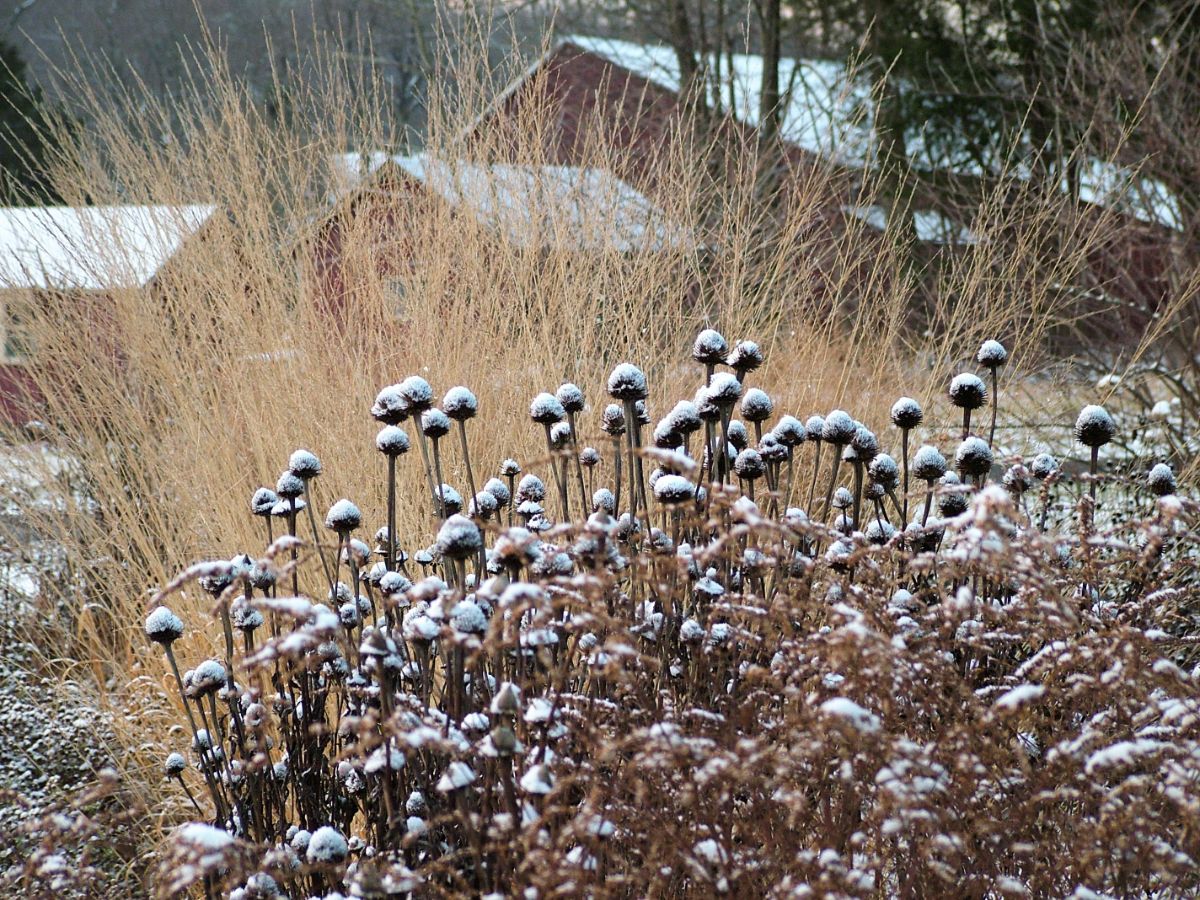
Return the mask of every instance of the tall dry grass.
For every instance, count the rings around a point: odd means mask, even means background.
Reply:
[[[511,413],[567,378],[583,386],[591,403],[580,437],[597,441],[602,380],[615,362],[633,359],[650,375],[652,417],[694,385],[694,373],[678,363],[693,334],[704,325],[762,342],[767,362],[751,381],[769,386],[779,410],[802,415],[844,405],[878,428],[902,385],[930,409],[930,430],[954,429],[951,411],[939,407],[947,372],[971,357],[982,338],[1002,337],[1020,368],[1005,377],[1053,383],[1054,367],[1043,351],[1079,311],[1068,286],[1106,235],[1107,222],[1052,190],[1005,181],[981,192],[967,218],[977,241],[929,255],[866,227],[828,228],[821,219],[847,174],[818,161],[791,194],[767,204],[758,188],[767,148],[727,146],[690,132],[657,162],[655,199],[670,222],[696,235],[689,245],[655,252],[578,251],[564,222],[548,221],[535,248],[514,243],[435,202],[398,203],[388,220],[349,214],[345,200],[330,202],[335,152],[404,148],[385,114],[384,88],[346,63],[340,47],[328,46],[297,76],[281,72],[273,105],[289,114],[271,118],[213,52],[196,58],[197,79],[168,103],[136,90],[102,94],[68,71],[60,73],[88,125],[70,137],[54,167],[55,189],[71,203],[214,203],[220,212],[147,290],[116,290],[97,307],[69,294],[48,296],[29,324],[49,443],[72,463],[70,480],[40,472],[59,501],[22,510],[38,539],[63,547],[68,575],[45,578],[42,588],[68,611],[70,642],[57,644],[65,658],[93,670],[98,687],[116,707],[140,711],[124,720],[131,767],[158,766],[158,756],[139,752],[144,737],[177,717],[158,707],[166,672],[140,633],[148,592],[194,560],[261,548],[265,534],[244,511],[255,487],[274,483],[292,447],[309,447],[327,464],[316,498],[318,514],[339,495],[357,499],[373,527],[383,523],[382,457],[364,469],[361,450],[375,435],[365,398],[412,372],[426,376],[438,393],[462,383],[478,394],[481,413],[470,448],[478,471],[491,475],[503,456],[535,459],[544,452],[541,431]],[[488,67],[480,54],[466,53],[443,80],[455,89],[434,94],[425,152],[436,158],[544,162],[553,110],[536,104],[508,127],[467,146],[460,135],[486,106],[489,90],[520,70]],[[317,288],[313,252],[331,216],[344,228],[346,304],[332,317]],[[410,553],[432,537],[419,455],[401,460],[400,539]],[[583,151],[587,165],[622,172],[624,151],[597,138]],[[1055,392],[1042,389],[1024,394],[1029,416],[1055,401]],[[408,261],[396,274],[381,278],[377,260],[390,254]],[[391,287],[402,282],[404,315],[396,322]],[[446,476],[456,487],[466,480],[452,459]]]

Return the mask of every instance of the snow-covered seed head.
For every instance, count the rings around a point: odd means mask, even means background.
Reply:
[[[325,527],[341,534],[347,534],[361,525],[362,515],[358,507],[348,499],[342,498],[337,501],[330,507],[325,519]]]
[[[742,394],[742,387],[740,382],[733,374],[726,372],[714,373],[707,390],[708,396],[718,407],[724,410],[731,409]]]
[[[379,587],[382,594],[388,597],[394,597],[399,595],[412,588],[412,583],[403,573],[392,571],[388,571],[379,579]]]
[[[652,433],[652,441],[655,447],[666,449],[673,449],[683,445],[683,436],[675,431],[670,417],[662,419],[655,427]]]
[[[940,516],[948,518],[962,514],[968,507],[967,495],[963,490],[954,488],[962,486],[958,476],[952,472],[948,472],[939,480],[942,490],[937,497],[937,505]]]
[[[1076,421],[1074,430],[1076,439],[1080,444],[1090,447],[1100,447],[1110,442],[1116,433],[1116,425],[1109,413],[1102,407],[1097,405],[1088,405],[1083,408]]]
[[[857,430],[857,425],[853,418],[843,410],[835,409],[823,419],[821,439],[826,442],[835,446],[843,447],[851,443]]]
[[[762,364],[764,360],[763,354],[758,344],[748,340],[738,340],[726,359],[726,364],[737,372],[740,378],[743,374],[758,369]]]
[[[409,403],[402,391],[400,385],[392,385],[382,389],[378,394],[371,410],[372,416],[378,421],[391,425],[398,425],[409,416]]]
[[[849,489],[841,485],[834,493],[832,500],[832,506],[836,509],[846,509],[853,505],[853,495]]]
[[[499,474],[504,477],[514,477],[519,474],[522,470],[517,461],[511,458],[507,458],[500,463]]]
[[[941,478],[947,472],[947,461],[938,449],[930,445],[922,445],[914,455],[912,465],[914,475],[919,479],[928,482],[933,482]]]
[[[589,469],[599,464],[601,460],[599,452],[595,448],[589,447],[584,447],[579,454],[579,461],[582,466]]]
[[[716,365],[724,361],[729,349],[725,338],[713,329],[704,329],[699,333],[694,342],[692,352],[693,358],[700,363],[707,365]]]
[[[898,466],[894,458],[887,454],[879,454],[870,460],[868,468],[868,475],[871,480],[881,486],[886,490],[894,490],[898,483],[900,475]]]
[[[272,508],[279,500],[277,493],[266,487],[260,487],[254,493],[251,499],[251,509],[254,515],[263,517],[270,516]]]
[[[177,752],[172,752],[166,758],[164,762],[164,772],[167,777],[179,777],[187,767],[186,761],[183,755]]]
[[[225,684],[227,676],[226,668],[218,661],[214,659],[209,659],[200,663],[192,672],[192,680],[191,684],[196,696],[202,697],[214,692]]]
[[[463,508],[463,499],[460,493],[450,485],[444,483],[440,486],[440,490],[432,497],[434,504],[441,504],[444,508],[447,514],[452,514],[461,512]]]
[[[643,426],[648,426],[651,422],[645,400],[637,400],[634,404],[634,411],[637,423]]]
[[[1000,342],[993,339],[989,339],[983,342],[977,354],[977,362],[981,365],[993,370],[1002,366],[1007,362],[1008,352]]]
[[[790,415],[783,415],[775,425],[772,431],[779,443],[788,448],[793,447],[805,442],[809,436],[805,427],[797,418]]]
[[[480,635],[487,631],[487,618],[478,604],[470,600],[463,600],[456,604],[451,612],[451,624],[456,631],[463,634]]]
[[[765,473],[766,467],[761,454],[753,448],[747,448],[740,451],[735,459],[733,467],[735,472],[741,479],[754,480],[760,477]]]
[[[616,505],[615,497],[612,491],[606,488],[602,488],[594,492],[592,499],[593,511],[597,512],[602,511],[610,515],[615,515]]]
[[[823,438],[825,422],[824,416],[814,415],[808,418],[805,423],[805,429],[808,440],[816,442],[821,442]]]
[[[399,386],[399,391],[407,402],[411,414],[417,414],[433,406],[433,392],[431,386],[423,377],[413,375],[406,378]]]
[[[549,436],[551,447],[555,449],[561,449],[567,446],[571,442],[572,433],[568,422],[563,421],[555,423],[551,428]]]
[[[421,414],[420,425],[422,432],[426,437],[436,439],[446,435],[450,431],[451,425],[449,417],[441,410],[432,406]]]
[[[240,604],[234,606],[230,613],[233,626],[246,633],[251,633],[264,624],[264,618],[261,612],[248,604]]]
[[[654,485],[654,494],[657,501],[663,505],[672,506],[686,503],[694,498],[695,489],[693,483],[688,479],[678,475],[666,474],[658,478]]]
[[[879,444],[876,435],[868,429],[860,425],[857,429],[851,443],[861,461],[868,462],[879,453]]]
[[[536,423],[545,425],[557,423],[565,418],[566,414],[562,405],[555,396],[546,392],[542,392],[537,395],[530,404],[530,417]]]
[[[1152,493],[1159,497],[1174,494],[1177,489],[1176,478],[1170,466],[1164,463],[1159,463],[1151,468],[1147,476],[1147,485]]]
[[[972,373],[961,373],[953,378],[949,387],[948,394],[951,401],[955,406],[963,409],[974,410],[983,406],[987,398],[987,391],[983,381],[977,376]]]
[[[769,418],[774,410],[774,405],[769,396],[759,388],[752,388],[746,391],[741,401],[741,414],[744,419],[750,422],[762,422]]]
[[[629,363],[621,363],[615,367],[609,376],[607,383],[608,393],[615,399],[623,401],[633,401],[645,399],[648,393],[646,377],[641,370]]]
[[[322,471],[322,466],[318,458],[308,450],[298,449],[292,453],[289,459],[288,470],[302,480],[307,481],[320,475]]]
[[[443,396],[442,409],[449,418],[456,421],[465,421],[473,418],[477,414],[478,404],[477,398],[468,388],[461,386],[454,386]]]
[[[883,545],[887,543],[896,535],[896,528],[887,522],[876,518],[872,518],[865,528],[865,536],[868,542],[874,545]]]
[[[276,492],[278,496],[286,500],[294,499],[300,496],[304,493],[305,486],[303,481],[290,471],[286,471],[280,475],[276,487]]]
[[[531,473],[524,476],[519,483],[517,487],[516,499],[518,503],[529,501],[540,503],[545,499],[546,489],[543,480],[539,477]]]
[[[601,415],[601,429],[607,434],[615,437],[623,435],[626,429],[625,417],[623,408],[617,404],[608,404]]]
[[[918,402],[910,397],[901,397],[893,405],[890,412],[891,420],[896,427],[906,431],[919,426],[923,418],[923,412]]]
[[[986,475],[990,470],[994,461],[992,452],[986,441],[974,436],[970,436],[960,443],[955,456],[955,467],[962,475],[970,477],[980,477]]]
[[[1033,475],[1040,480],[1045,480],[1059,470],[1059,464],[1056,458],[1052,455],[1048,453],[1040,453],[1035,456],[1030,465],[1030,470]]]
[[[702,422],[695,404],[690,401],[683,400],[676,403],[668,417],[672,425],[673,430],[682,435],[689,435],[699,430],[702,426]]]
[[[1032,484],[1030,472],[1024,465],[1017,463],[1009,467],[1004,474],[1002,481],[1003,486],[1011,493],[1018,496],[1026,492]]]
[[[765,462],[785,462],[788,457],[788,449],[779,441],[774,431],[764,434],[757,449]]]
[[[282,499],[271,509],[271,517],[284,518],[290,515],[291,509],[288,500]],[[295,506],[297,512],[303,511],[306,507],[306,502],[301,498],[296,498],[291,501]]]
[[[560,385],[555,395],[564,410],[568,413],[577,413],[582,412],[585,406],[585,398],[581,389],[575,384],[568,382]]]
[[[437,546],[442,555],[450,559],[459,560],[467,559],[478,553],[483,545],[482,535],[477,525],[465,516],[453,515],[446,520],[438,531]]]
[[[701,422],[716,422],[720,420],[721,414],[719,406],[715,403],[707,386],[701,386],[696,393],[693,403]]]
[[[736,450],[740,451],[746,448],[749,444],[749,435],[744,424],[737,420],[733,420],[729,423],[728,430],[728,434],[729,442]]]
[[[165,606],[160,605],[153,610],[145,621],[145,633],[150,640],[167,647],[182,636],[184,627],[181,619]]]
[[[496,497],[490,491],[484,490],[476,494],[471,503],[469,511],[471,516],[486,521],[490,519],[497,511],[499,507]]]
[[[400,427],[392,425],[385,425],[378,433],[376,437],[376,448],[386,456],[394,458],[407,453],[410,448],[410,442],[405,431]]]
[[[305,852],[307,861],[314,865],[327,865],[338,864],[344,861],[348,854],[348,844],[343,835],[336,829],[330,826],[322,826],[312,833]]]
[[[500,507],[507,507],[510,503],[512,498],[508,486],[498,478],[491,478],[485,484],[483,489],[494,497]]]

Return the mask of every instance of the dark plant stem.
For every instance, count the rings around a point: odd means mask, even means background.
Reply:
[[[388,483],[387,506],[387,542],[386,564],[389,571],[395,571],[396,555],[396,537],[395,533],[396,523],[396,457],[390,454],[387,458],[387,479]]]
[[[314,499],[309,481],[305,481],[305,507],[313,535],[313,549],[321,562],[323,571],[328,582],[331,596],[334,590],[335,582],[320,546],[320,536],[313,511]]]
[[[998,372],[998,367],[989,367],[992,385],[991,412],[988,444],[989,448],[993,448],[996,426],[999,395]]]

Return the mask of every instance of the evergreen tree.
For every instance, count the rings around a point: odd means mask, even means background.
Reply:
[[[46,136],[47,119],[40,89],[27,83],[26,64],[12,44],[0,40],[0,203],[11,205],[45,202],[55,199],[46,176],[45,165],[50,149]]]

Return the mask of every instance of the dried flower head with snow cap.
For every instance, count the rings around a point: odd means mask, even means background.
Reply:
[[[1151,468],[1147,476],[1147,485],[1153,494],[1160,497],[1177,493],[1177,484],[1175,476],[1170,466],[1164,463],[1158,463]]]
[[[730,410],[741,396],[742,392],[742,385],[732,373],[722,372],[714,374],[709,384],[707,391],[709,398],[720,408],[724,410]]]
[[[1048,453],[1038,453],[1030,464],[1030,470],[1033,475],[1040,480],[1044,480],[1058,472],[1059,468],[1058,460],[1052,455]]]
[[[178,777],[187,769],[187,763],[185,758],[180,752],[172,752],[166,758],[164,762],[164,774],[168,777]]]
[[[169,645],[180,638],[183,634],[184,626],[181,619],[165,606],[161,605],[153,610],[145,621],[145,633],[151,641],[164,645]]]
[[[304,492],[304,482],[291,471],[286,471],[280,475],[275,489],[279,497],[285,500],[290,500],[300,497]]]
[[[976,359],[979,364],[990,369],[995,369],[1005,365],[1008,359],[1008,351],[998,340],[990,339],[984,341],[979,350]]]
[[[419,376],[414,375],[406,378],[399,386],[399,391],[407,402],[411,414],[422,413],[433,405],[433,392],[431,387],[425,379]]]
[[[450,517],[442,524],[437,537],[437,546],[442,555],[449,559],[460,560],[469,558],[478,552],[483,546],[482,535],[478,526],[465,516],[455,515]]]
[[[910,397],[901,397],[893,404],[890,413],[891,420],[896,427],[907,430],[915,428],[920,425],[923,419],[923,412],[918,402]]]
[[[629,363],[621,363],[614,368],[607,379],[607,392],[615,399],[627,402],[632,402],[645,399],[648,393],[646,377],[640,369]]]
[[[313,833],[308,841],[305,853],[307,861],[314,865],[332,865],[342,863],[346,858],[349,851],[347,842],[341,832],[330,826],[326,825],[319,828]]]
[[[626,427],[624,412],[621,406],[617,404],[609,404],[604,409],[601,419],[601,429],[610,436],[617,437],[624,435]]]
[[[947,461],[938,449],[930,445],[922,445],[913,456],[913,473],[918,479],[928,482],[932,482],[941,478],[947,472]]]
[[[692,355],[695,360],[707,366],[714,366],[723,362],[729,350],[727,342],[723,336],[713,329],[704,329],[698,335],[693,343]]]
[[[1116,434],[1116,425],[1109,413],[1102,407],[1097,405],[1088,405],[1082,409],[1075,423],[1074,432],[1076,440],[1082,445],[1095,448],[1102,446],[1110,442]]]
[[[561,421],[566,417],[566,412],[563,406],[555,396],[545,391],[537,395],[530,404],[530,417],[534,422],[545,425],[551,425]]]
[[[528,501],[540,503],[545,499],[546,493],[545,484],[541,478],[531,473],[523,477],[517,487],[516,497],[517,503]]]
[[[960,373],[952,378],[948,391],[949,398],[956,407],[967,410],[973,410],[981,407],[986,403],[987,392],[985,384],[978,376],[971,373]]]
[[[391,385],[380,390],[371,409],[371,414],[376,420],[389,425],[398,425],[408,417],[410,410],[408,401],[403,393],[401,385]]]
[[[441,410],[436,407],[431,407],[422,413],[420,419],[420,425],[422,432],[426,437],[439,438],[449,433],[451,426],[450,418]]]
[[[325,518],[325,527],[344,535],[360,527],[362,520],[362,513],[355,504],[346,498],[342,498],[335,502],[330,508]]]
[[[376,437],[376,448],[387,457],[395,458],[408,452],[411,446],[407,434],[402,428],[392,425],[386,425],[378,433]]]
[[[583,412],[585,405],[585,398],[582,390],[575,384],[567,382],[559,386],[555,395],[564,410],[568,413],[574,413]]]
[[[819,442],[823,440],[825,421],[824,417],[817,415],[812,415],[805,421],[805,430],[809,441]]]
[[[277,493],[266,487],[260,487],[254,493],[251,499],[251,510],[255,516],[266,517],[271,515],[271,511],[274,505],[279,501],[279,497]]]
[[[663,505],[672,506],[683,504],[693,499],[695,495],[695,486],[690,480],[681,476],[672,474],[667,474],[658,478],[653,489],[656,500]]]
[[[805,427],[797,418],[790,415],[783,415],[771,430],[775,437],[784,447],[790,448],[805,442],[809,436]]]
[[[512,478],[521,473],[522,469],[518,462],[511,458],[507,458],[500,463],[499,472],[501,476]]]
[[[601,460],[599,452],[594,447],[584,447],[579,454],[579,458],[580,464],[586,468],[592,468],[599,464]]]
[[[962,475],[973,478],[981,478],[989,473],[994,460],[992,452],[985,441],[977,437],[971,436],[961,442],[956,452],[955,459],[955,466]]]
[[[843,410],[834,409],[823,419],[821,439],[825,442],[835,446],[843,447],[851,443],[857,430],[857,425],[852,417]]]
[[[491,478],[485,484],[483,490],[491,494],[500,506],[507,507],[511,501],[512,496],[507,485],[498,478]]]
[[[763,364],[764,358],[760,347],[756,342],[748,340],[738,340],[724,362],[737,373],[740,380],[744,374],[756,370]]]
[[[476,396],[467,388],[463,386],[454,386],[443,396],[442,409],[449,418],[456,421],[466,421],[476,416],[478,408],[478,402]]]
[[[289,471],[303,481],[308,481],[320,475],[322,471],[322,466],[317,456],[306,449],[298,449],[290,455],[288,466]]]
[[[752,388],[746,391],[741,401],[741,414],[744,419],[752,423],[760,423],[771,417],[774,410],[774,405],[769,396],[759,388]]]

